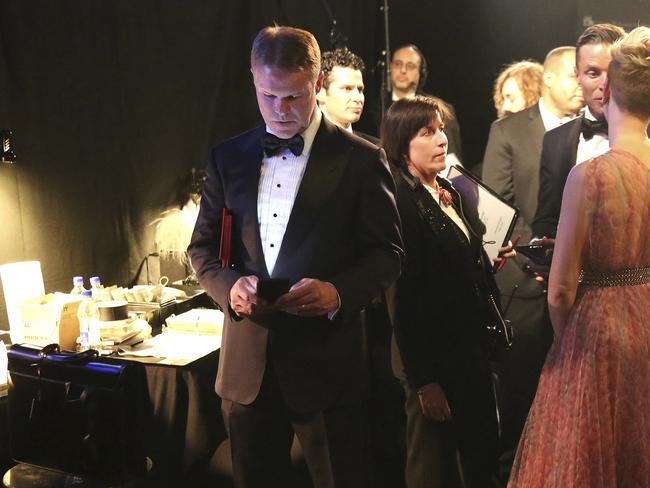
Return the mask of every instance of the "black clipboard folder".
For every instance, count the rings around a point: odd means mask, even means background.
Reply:
[[[499,247],[506,246],[512,234],[519,214],[518,208],[505,201],[502,197],[463,167],[455,165],[450,168],[447,178],[461,197],[463,201],[463,211],[470,220],[479,220],[481,229],[483,245],[487,255],[491,259],[497,256]]]

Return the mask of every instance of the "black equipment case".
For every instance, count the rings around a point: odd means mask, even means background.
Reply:
[[[146,475],[147,468],[146,445],[150,414],[146,378],[143,365],[135,362],[99,357],[96,351],[92,350],[81,353],[62,353],[56,343],[44,348],[24,344],[12,346],[8,351],[9,376],[8,381],[8,402],[10,445],[14,460],[69,473],[89,479],[117,483]]]

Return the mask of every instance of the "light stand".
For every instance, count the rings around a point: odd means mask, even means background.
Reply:
[[[382,51],[382,58],[378,63],[381,73],[380,105],[381,115],[380,120],[382,120],[387,109],[386,106],[387,104],[386,95],[392,91],[390,69],[390,59],[389,24],[389,11],[388,0],[382,0],[382,5],[379,7],[383,14],[384,20],[384,39],[385,43],[384,48]]]
[[[324,9],[330,21],[330,42],[332,49],[336,49],[343,48],[347,47],[347,38],[340,33],[337,28],[337,22],[333,15],[332,11],[329,5],[327,0],[321,0]]]

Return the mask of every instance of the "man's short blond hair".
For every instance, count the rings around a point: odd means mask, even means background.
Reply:
[[[321,70],[321,54],[319,46],[314,36],[308,31],[296,28],[276,25],[263,28],[256,36],[252,46],[251,55],[251,67],[266,66],[277,68],[288,72],[303,71],[308,71],[312,73],[314,79],[318,78]]]

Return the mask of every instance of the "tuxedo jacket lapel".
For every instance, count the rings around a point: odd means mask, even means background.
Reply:
[[[300,245],[318,219],[318,213],[329,200],[336,189],[345,170],[352,146],[344,144],[343,135],[336,133],[340,130],[323,116],[320,126],[313,143],[310,156],[292,210],[273,273],[276,277],[282,275],[284,263],[288,257],[298,252]]]
[[[241,164],[232,165],[231,181],[236,182],[236,187],[231,195],[236,208],[231,208],[236,216],[237,208],[241,208],[241,239],[245,250],[248,254],[255,270],[265,277],[269,277],[262,249],[257,206],[259,184],[263,154],[261,139],[266,130],[262,126],[257,131],[253,132],[242,148],[242,159]]]
[[[580,138],[581,127],[584,114],[583,114],[572,121],[566,123],[571,125],[567,128],[568,136],[566,140],[565,152],[566,156],[561,160],[567,161],[569,170],[575,166],[577,157],[577,151]]]

